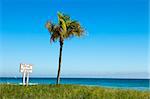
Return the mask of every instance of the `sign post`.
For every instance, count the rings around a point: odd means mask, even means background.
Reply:
[[[23,83],[21,84],[26,85],[28,86],[29,78],[29,73],[32,73],[32,65],[30,64],[20,64],[20,72],[22,73],[23,77]]]

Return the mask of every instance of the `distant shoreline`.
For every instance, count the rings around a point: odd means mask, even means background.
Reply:
[[[121,80],[121,79],[126,80],[141,80],[139,79],[144,80],[150,80],[150,78],[103,78],[89,77],[60,77],[63,79],[108,79]],[[29,77],[31,78],[35,79],[33,78],[39,79],[37,78],[50,79],[56,79],[56,77]],[[14,78],[12,79],[16,78],[20,78],[19,79],[23,77],[0,77],[0,79],[3,78]]]

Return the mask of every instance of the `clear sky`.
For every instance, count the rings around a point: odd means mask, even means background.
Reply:
[[[50,44],[49,34],[45,26],[46,20],[51,20],[57,24],[57,12],[60,11],[70,15],[72,19],[75,19],[79,21],[85,29],[87,33],[85,37],[79,39],[73,38],[64,42],[62,65],[61,74],[62,77],[109,77],[107,78],[116,77],[123,77],[144,78],[148,78],[148,0],[3,0],[0,2],[1,6],[0,21],[1,25],[0,32],[0,38],[1,42],[0,51],[0,76],[10,76],[12,77],[17,76],[17,77],[22,75],[19,71],[19,63],[29,63],[33,64],[33,72],[30,76],[37,77],[56,77],[58,64],[59,48],[59,44],[57,43]]]

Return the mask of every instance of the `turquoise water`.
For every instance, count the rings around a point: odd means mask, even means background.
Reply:
[[[61,78],[61,84],[78,84],[83,85],[100,86],[104,87],[119,88],[131,89],[140,90],[150,90],[150,79],[115,79],[109,78],[111,79],[107,78]],[[30,83],[39,84],[55,84],[56,80],[56,78],[30,78],[29,81]],[[4,78],[0,78],[0,83],[7,83],[18,84],[22,83],[22,78],[6,78],[2,77]]]

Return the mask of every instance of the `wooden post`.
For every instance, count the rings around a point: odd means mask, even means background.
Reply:
[[[26,86],[28,86],[29,78],[29,72],[27,72],[27,75]]]
[[[25,78],[26,74],[27,73],[23,72],[23,85],[25,85]]]

